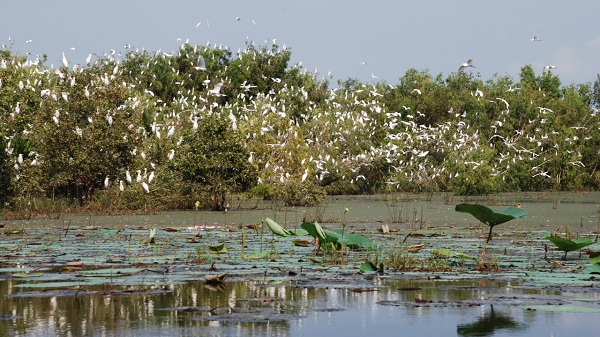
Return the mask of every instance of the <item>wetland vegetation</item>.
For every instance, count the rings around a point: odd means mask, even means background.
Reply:
[[[174,53],[133,50],[91,56],[85,65],[71,64],[66,58],[58,68],[9,49],[0,50],[0,225],[0,333],[23,335],[34,333],[148,335],[160,332],[160,325],[167,322],[172,332],[190,333],[200,328],[208,334],[253,333],[298,335],[307,331],[306,318],[346,317],[346,324],[371,311],[377,326],[389,325],[373,307],[392,315],[425,312],[434,317],[444,311],[459,335],[475,335],[499,330],[532,331],[524,311],[551,311],[561,319],[572,318],[557,310],[597,312],[600,296],[597,291],[599,215],[600,82],[564,86],[550,70],[537,74],[531,66],[523,66],[519,80],[501,76],[485,81],[472,73],[460,72],[444,76],[411,69],[396,84],[344,81],[331,88],[329,83],[289,62],[291,50],[274,45],[257,46],[251,43],[236,55],[227,49],[184,44]],[[454,210],[460,203],[481,204],[495,210],[523,207],[528,216],[513,216],[508,223],[479,221]],[[446,309],[485,307],[483,317],[467,309],[456,309],[478,319],[464,322]],[[321,333],[328,324],[319,323]]]

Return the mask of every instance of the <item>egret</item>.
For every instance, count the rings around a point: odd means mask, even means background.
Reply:
[[[108,188],[109,184],[109,178],[107,175],[104,181],[104,184],[105,188]]]
[[[147,183],[146,182],[142,182],[142,186],[144,190],[145,191],[147,192],[145,193],[149,193],[149,187]]]
[[[223,82],[220,82],[216,84],[213,89],[209,90],[209,94],[215,95],[217,96],[221,96],[220,92],[222,85],[223,87]]]
[[[132,178],[130,173],[127,169],[126,174],[126,180],[128,184],[131,184],[132,182]]]
[[[122,180],[119,180],[119,189],[122,193],[124,191],[124,187],[123,182]]]
[[[62,56],[62,62],[63,66],[68,68],[68,62],[64,53],[63,51]]]
[[[149,176],[148,178],[148,182],[151,183],[153,180],[155,175],[154,171],[152,171]]]
[[[458,70],[460,72],[465,70],[466,68],[471,67],[475,68],[476,67],[471,64],[474,62],[474,59],[469,59],[468,61],[462,64],[461,65]]]
[[[556,66],[552,65],[547,65],[543,67],[543,70],[548,71],[552,69],[556,69]]]
[[[174,156],[174,149],[171,149],[168,155],[168,159],[171,160],[173,160]]]
[[[197,63],[199,64],[195,67],[193,67],[197,70],[206,70],[206,67],[205,60],[202,55],[199,55]]]
[[[537,36],[533,36],[531,39],[532,42],[538,42],[543,40],[541,39]]]

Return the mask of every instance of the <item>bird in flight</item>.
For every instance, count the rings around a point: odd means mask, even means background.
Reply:
[[[531,39],[532,42],[538,42],[543,40],[541,39],[537,36],[533,36]]]
[[[474,59],[469,59],[468,61],[462,64],[461,65],[458,70],[460,72],[465,70],[466,68],[471,67],[475,68],[476,67],[472,65],[474,61]]]
[[[547,65],[542,68],[546,71],[548,71],[552,69],[556,69],[556,66],[552,65]]]

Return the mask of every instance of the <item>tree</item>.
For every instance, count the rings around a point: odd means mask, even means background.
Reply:
[[[244,191],[254,185],[257,177],[255,169],[248,163],[249,154],[240,139],[229,126],[228,119],[214,113],[205,116],[201,119],[197,130],[188,129],[184,131],[181,145],[177,150],[176,160],[173,169],[181,174],[184,183],[196,185],[200,191],[209,195],[209,205],[211,210],[224,210],[226,206],[226,197],[228,193]]]

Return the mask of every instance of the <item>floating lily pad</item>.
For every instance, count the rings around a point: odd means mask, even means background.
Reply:
[[[600,308],[589,307],[569,305],[525,305],[516,307],[527,310],[541,311],[550,312],[560,312],[581,313],[595,313],[600,312]]]
[[[361,272],[368,273],[374,273],[378,271],[378,269],[376,265],[371,262],[368,261],[361,264],[360,268]]]
[[[18,278],[22,278],[37,277],[41,276],[45,273],[39,272],[30,272],[32,273],[24,272],[18,272],[20,273],[16,273],[12,274],[13,277]]]

